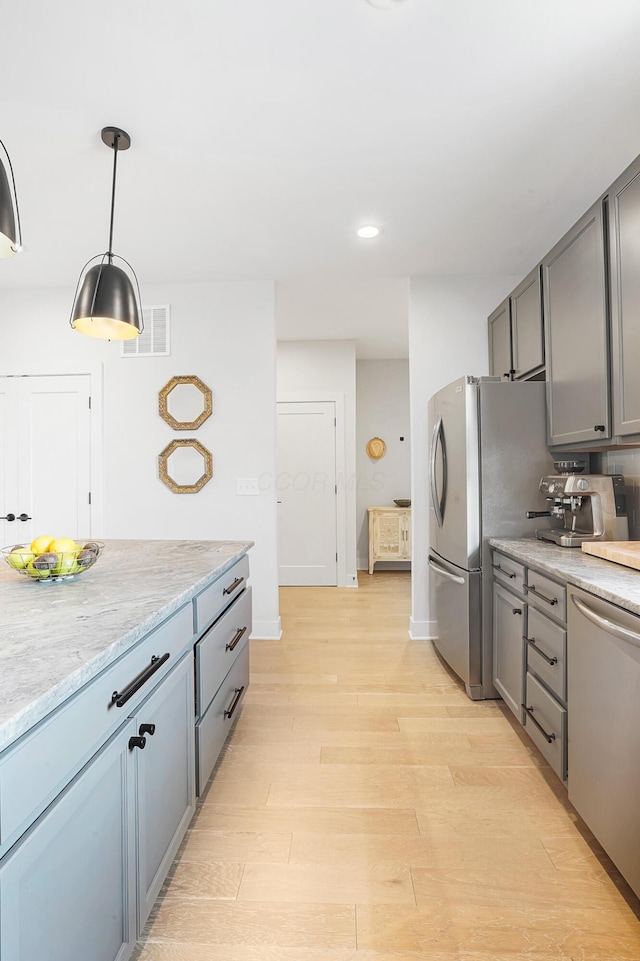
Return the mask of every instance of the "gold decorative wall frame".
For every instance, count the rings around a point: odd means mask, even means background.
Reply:
[[[158,401],[159,414],[166,423],[175,430],[197,430],[212,414],[213,406],[211,389],[198,377],[194,375],[173,376],[159,392]],[[171,392],[181,385],[189,385],[194,387],[202,394],[203,402],[202,412],[192,421],[184,421],[178,420],[169,412],[168,403]]]
[[[163,483],[173,492],[178,494],[197,493],[213,478],[213,455],[197,439],[193,438],[184,439],[171,441],[159,455],[159,476]],[[170,474],[168,461],[170,456],[181,448],[190,448],[195,449],[203,459],[203,473],[191,484],[179,484]]]

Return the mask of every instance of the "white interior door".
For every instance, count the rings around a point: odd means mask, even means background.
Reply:
[[[85,375],[0,377],[0,451],[4,452],[3,463],[0,467],[0,504],[4,507],[1,515],[14,514],[15,521],[2,520],[4,544],[29,544],[34,537],[47,534],[57,537],[88,538],[91,534],[91,423],[90,394],[91,376]]]
[[[280,402],[277,406],[277,478],[279,550],[279,584],[295,586],[337,586],[336,447],[335,402],[300,403]]]
[[[15,378],[0,377],[0,384],[0,546],[6,546],[17,542],[20,536],[16,529],[22,525],[15,520],[17,509],[18,448],[17,441],[18,432],[17,415],[17,383]],[[4,519],[8,517],[12,520]]]

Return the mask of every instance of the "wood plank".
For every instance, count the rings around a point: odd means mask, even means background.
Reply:
[[[640,570],[640,541],[584,541],[581,546],[583,552],[633,569]]]

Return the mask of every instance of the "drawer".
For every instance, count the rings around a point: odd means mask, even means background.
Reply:
[[[530,672],[526,674],[526,686],[525,729],[546,759],[550,766],[561,780],[566,779],[567,736],[567,712]]]
[[[566,621],[566,586],[530,569],[527,572],[527,577],[525,589],[529,603],[550,614],[562,621]]]
[[[494,550],[492,558],[492,567],[494,578],[509,587],[510,590],[523,593],[525,577],[525,569],[523,565],[513,560],[509,557]]]
[[[117,728],[151,692],[193,642],[193,626],[192,605],[188,604],[173,615],[55,711],[0,758],[0,845],[4,846],[11,838],[17,837],[52,800],[94,753],[110,733]],[[165,655],[169,656],[141,687],[119,707],[112,700],[113,692],[125,692],[149,667],[153,657],[162,659]]]
[[[249,559],[245,554],[235,565],[195,597],[195,612],[196,632],[200,633],[210,625],[235,598],[239,592],[245,588],[249,573]]]
[[[567,632],[533,607],[528,606],[526,643],[527,651],[527,663],[529,670],[545,683],[561,700],[566,702],[566,644]]]
[[[196,671],[196,714],[199,718],[204,714],[234,662],[248,641],[252,627],[252,603],[251,588],[247,588],[233,603],[195,645]]]
[[[197,793],[199,797],[205,788],[222,748],[240,712],[241,704],[249,684],[249,645],[246,644],[220,688],[209,708],[196,727],[197,787]]]

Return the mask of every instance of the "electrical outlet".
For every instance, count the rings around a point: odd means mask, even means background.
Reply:
[[[238,496],[259,496],[258,478],[236,478],[237,489],[236,492]]]

